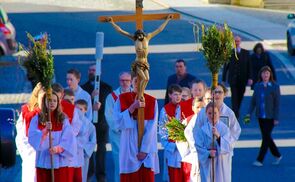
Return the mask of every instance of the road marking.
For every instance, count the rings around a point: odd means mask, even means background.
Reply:
[[[28,102],[29,99],[31,94],[29,93],[17,93],[13,94],[0,94],[0,104],[19,104]],[[291,95],[295,95],[295,85],[282,85],[284,86],[280,86],[281,91],[281,95],[286,96]],[[146,93],[158,99],[164,99],[165,97],[166,90],[162,89],[157,89],[159,90],[146,90]],[[252,96],[253,92],[248,86],[246,89],[245,96]],[[230,98],[230,88],[229,91],[228,95]]]
[[[179,44],[172,44],[150,45],[149,48],[149,53],[169,53],[188,52],[196,52],[196,48],[202,45],[201,44],[201,43],[183,43]],[[95,48],[73,48],[69,49],[52,49],[52,54],[56,56],[69,55],[90,55],[95,54]],[[105,54],[134,54],[134,46],[116,46],[112,47],[104,47],[103,52]],[[243,47],[247,49],[252,50],[255,44],[259,42],[260,41],[243,41]],[[274,45],[277,41],[282,41],[284,40],[276,40],[276,41],[268,40],[265,44],[273,44],[274,41]],[[15,56],[19,55],[24,56],[26,52],[23,51],[16,53]],[[277,48],[270,46],[269,45],[268,50],[277,50]]]
[[[261,140],[241,140],[236,142],[234,148],[259,148],[261,144]],[[274,140],[277,146],[280,147],[295,147],[295,139],[277,139],[279,140]],[[106,145],[107,151],[112,151],[112,148],[110,143],[107,143]],[[158,150],[162,150],[164,149],[161,143],[158,142],[157,147],[158,145]]]
[[[259,148],[261,144],[261,140],[241,140],[236,142],[234,148],[244,149],[245,148]],[[273,141],[276,143],[277,147],[295,147],[295,139],[278,139]],[[107,143],[106,145],[106,149],[108,152],[112,151],[112,147],[110,143]],[[161,143],[159,142],[158,141],[157,146],[158,150],[162,150],[164,149]],[[97,149],[97,145],[95,149],[94,151],[98,150]],[[17,150],[17,155],[19,155],[19,153]]]
[[[261,140],[239,140],[241,141],[237,141],[235,145],[235,148],[259,148],[261,144]],[[277,139],[279,140],[274,140],[277,146],[280,147],[294,147],[295,145],[295,139]]]

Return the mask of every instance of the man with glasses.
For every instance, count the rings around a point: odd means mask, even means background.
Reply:
[[[112,149],[112,153],[114,165],[115,166],[113,175],[114,177],[114,182],[118,182],[120,181],[119,174],[120,176],[119,169],[119,153],[120,139],[121,131],[114,128],[114,112],[113,114],[114,105],[117,100],[118,99],[120,94],[133,91],[132,90],[131,85],[131,74],[128,72],[123,72],[119,74],[119,83],[120,87],[119,87],[114,91],[108,95],[106,99],[105,112],[105,117],[107,122],[109,126],[109,142],[111,143]]]

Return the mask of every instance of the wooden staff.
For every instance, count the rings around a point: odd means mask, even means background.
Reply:
[[[216,181],[215,180],[215,173],[214,158],[216,157],[211,157],[211,161],[212,165],[211,168],[212,166],[212,182]],[[213,116],[212,114],[213,118],[212,126],[213,128],[215,124],[214,123],[214,108],[215,104],[214,99],[214,94],[212,94],[213,110],[213,114],[212,112]],[[212,131],[212,137],[211,150],[215,150],[214,144],[215,140],[215,137]]]
[[[215,178],[214,172],[215,174],[214,161],[214,157],[211,157],[212,167],[212,182],[213,182],[215,181],[214,176]],[[212,142],[211,146],[214,151],[214,142],[215,138],[213,132],[212,133]],[[213,122],[212,123],[214,128],[214,104],[215,106],[214,101],[214,94],[213,97],[213,114],[212,112],[213,116],[212,119],[213,117]]]
[[[138,127],[138,147],[139,151],[140,151],[142,140],[144,132],[144,109],[145,108],[141,107],[139,108],[138,109],[137,117]],[[140,78],[141,80],[140,76],[137,76],[137,89],[141,86],[140,85],[140,80],[141,82]],[[138,90],[137,90],[137,94],[138,94]]]
[[[54,176],[54,169],[53,154],[50,153],[50,157],[51,169],[51,181],[53,182],[55,181]],[[52,90],[50,89],[48,89],[46,92],[47,103],[49,103],[50,100],[51,102]],[[52,127],[49,131],[49,147],[51,150],[52,146],[52,132],[51,134],[52,129]],[[50,111],[47,107],[47,120],[52,126],[51,120]]]

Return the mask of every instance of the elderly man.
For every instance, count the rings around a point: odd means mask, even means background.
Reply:
[[[119,95],[127,92],[131,92],[132,91],[131,86],[131,74],[128,72],[123,72],[119,74],[119,85],[120,85],[117,89],[107,96],[105,107],[105,117],[107,122],[109,126],[109,142],[111,143],[113,160],[115,168],[113,173],[114,179],[115,182],[119,182],[120,180],[119,175],[119,153],[120,139],[121,131],[114,128],[115,124],[114,123],[114,116],[113,110],[115,103],[119,97]]]
[[[232,109],[234,112],[237,119],[239,119],[239,112],[243,97],[244,97],[245,89],[247,84],[251,86],[253,82],[252,79],[252,75],[251,62],[250,58],[249,51],[240,47],[241,42],[241,38],[237,35],[235,38],[236,49],[232,51],[232,55],[230,59],[229,63],[225,64],[223,70],[222,77],[222,81],[225,82],[227,81],[229,83],[231,91],[231,99]],[[235,51],[236,51],[237,56],[235,56]]]

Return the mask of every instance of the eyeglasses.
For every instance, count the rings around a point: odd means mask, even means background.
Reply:
[[[120,79],[121,82],[130,82],[131,80],[124,79]]]
[[[214,93],[217,94],[223,94],[224,92],[220,90],[215,90]]]

